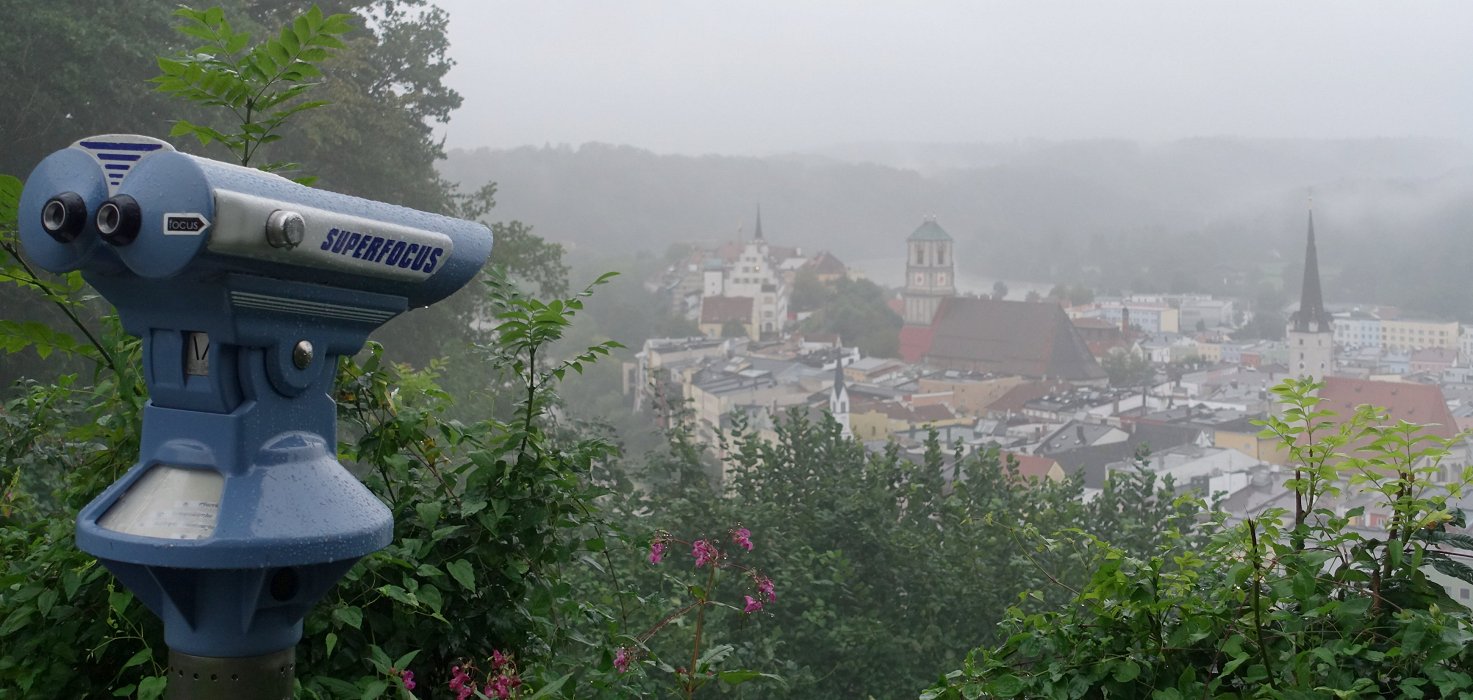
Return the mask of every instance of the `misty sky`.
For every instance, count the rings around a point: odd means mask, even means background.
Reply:
[[[940,0],[925,2],[762,0],[719,2],[621,0],[617,2],[434,0],[451,13],[451,51],[458,64],[447,81],[466,98],[446,132],[450,147],[502,147],[595,141],[634,145],[662,152],[766,154],[860,141],[962,142],[1111,137],[1157,140],[1196,136],[1321,137],[1433,136],[1466,139],[1473,121],[1473,2],[1086,2]]]

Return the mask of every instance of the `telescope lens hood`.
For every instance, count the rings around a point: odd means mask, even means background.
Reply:
[[[85,201],[77,192],[64,192],[49,199],[42,207],[41,218],[42,228],[57,242],[65,244],[75,239],[84,228],[87,214]]]
[[[132,196],[121,194],[108,199],[99,207],[96,217],[96,222],[99,233],[104,240],[113,246],[124,246],[132,243],[137,237],[141,229],[142,219],[140,206]]]

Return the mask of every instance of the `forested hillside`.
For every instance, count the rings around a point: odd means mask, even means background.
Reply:
[[[1072,280],[1104,290],[1211,292],[1253,298],[1264,283],[1292,287],[1297,280],[1280,277],[1280,261],[1299,255],[1309,195],[1314,193],[1328,297],[1333,301],[1400,304],[1433,315],[1459,315],[1472,306],[1450,257],[1423,261],[1413,252],[1422,246],[1460,246],[1473,222],[1473,151],[1458,142],[1411,139],[1343,141],[1252,140],[1220,138],[1149,144],[1118,141],[961,145],[901,144],[837,147],[810,154],[752,157],[660,155],[628,146],[594,144],[451,152],[440,168],[447,179],[471,186],[497,181],[507,217],[536,221],[541,236],[597,252],[641,247],[657,254],[676,241],[728,239],[752,228],[753,210],[760,201],[768,238],[812,249],[840,249],[848,259],[898,256],[898,244],[925,215],[936,215],[958,242],[959,256],[977,272],[1045,282]],[[1387,262],[1388,253],[1399,264],[1431,265],[1423,285],[1366,274]],[[1419,244],[1385,249],[1388,240]],[[1193,268],[1210,262],[1208,274]]]

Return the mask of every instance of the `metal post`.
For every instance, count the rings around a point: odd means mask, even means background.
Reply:
[[[272,653],[253,657],[229,658],[195,656],[174,650],[170,650],[166,700],[291,700],[293,696],[295,661],[295,647]]]

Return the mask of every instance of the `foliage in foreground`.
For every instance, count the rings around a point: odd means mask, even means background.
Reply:
[[[1466,607],[1450,598],[1428,570],[1473,583],[1473,571],[1463,563],[1473,545],[1457,502],[1469,480],[1467,473],[1446,487],[1432,482],[1451,443],[1409,423],[1389,424],[1384,412],[1366,406],[1339,424],[1313,394],[1317,383],[1293,380],[1273,390],[1289,409],[1264,423],[1291,453],[1298,471],[1287,485],[1296,495],[1295,509],[1271,509],[1237,524],[1217,519],[1213,537],[1200,551],[1170,541],[1147,556],[1133,556],[1097,538],[1075,538],[1098,551],[1104,560],[1069,604],[1053,612],[1012,611],[1002,625],[1005,637],[999,645],[973,650],[962,667],[923,694],[923,698],[1035,697],[1054,698],[1105,697],[1197,698],[1202,697],[1467,697],[1473,690],[1473,618]],[[1372,514],[1385,517],[1384,529],[1359,526]],[[1343,506],[1357,492],[1369,498],[1365,505]]]

